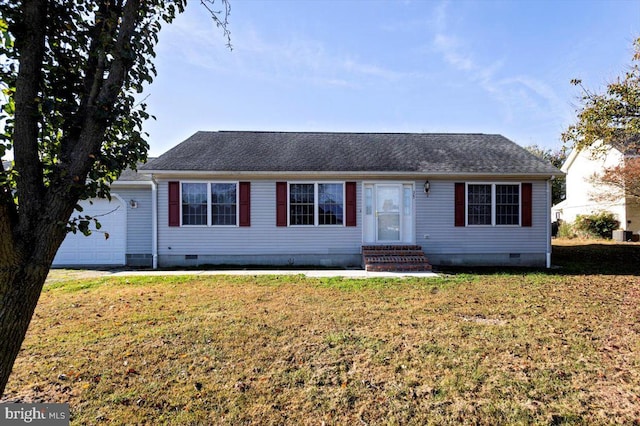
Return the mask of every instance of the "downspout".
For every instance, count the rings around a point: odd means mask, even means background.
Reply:
[[[157,270],[158,266],[158,240],[157,236],[158,232],[157,205],[157,183],[152,174],[151,178],[152,190],[152,268]]]
[[[551,257],[552,253],[551,234],[551,209],[551,182],[554,177],[553,175],[551,178],[546,181],[546,228],[547,242],[546,265],[547,269],[551,268]]]

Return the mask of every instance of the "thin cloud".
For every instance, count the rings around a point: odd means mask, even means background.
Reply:
[[[379,65],[358,60],[348,55],[337,54],[326,48],[324,44],[297,34],[289,34],[285,40],[268,40],[251,26],[236,26],[233,35],[233,52],[229,52],[219,40],[218,28],[186,14],[174,25],[167,27],[170,44],[163,47],[171,50],[183,60],[198,67],[218,72],[236,75],[244,75],[265,80],[289,82],[297,80],[310,82],[314,84],[354,89],[369,85],[395,82],[403,78],[416,77],[416,73],[405,73],[386,68]]]
[[[458,70],[467,71],[471,71],[478,68],[471,59],[469,55],[465,54],[460,51],[460,43],[456,38],[442,34],[437,34],[434,38],[434,45],[437,51],[441,53],[447,63],[448,63]]]
[[[453,34],[448,25],[448,12],[449,2],[445,1],[438,4],[434,10],[432,49],[440,55],[444,61],[454,69],[465,74],[469,80],[477,84],[505,107],[505,117],[506,121],[512,121],[516,115],[515,111],[525,109],[539,118],[551,122],[556,122],[561,118],[571,115],[565,103],[556,93],[551,86],[531,76],[521,75],[500,78],[498,76],[503,68],[503,60],[497,60],[487,65],[479,62],[470,52],[464,40],[457,35]]]

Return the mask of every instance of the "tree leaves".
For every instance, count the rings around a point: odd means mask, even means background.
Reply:
[[[100,232],[104,235],[105,239],[109,239],[110,235],[108,232],[99,231],[103,227],[99,221],[99,218],[110,214],[121,208],[116,206],[116,208],[108,212],[92,216],[88,215],[80,215],[73,217],[68,221],[67,228],[67,232],[75,233],[80,232],[86,236],[92,235],[95,232]],[[74,209],[79,212],[83,212],[83,209],[78,203]],[[90,228],[91,223],[93,223],[95,230]]]
[[[591,147],[598,142],[605,142],[594,149],[601,154],[610,143],[622,147],[623,151],[640,149],[640,37],[633,42],[635,52],[632,59],[632,65],[627,73],[608,85],[604,93],[593,93],[584,88],[580,79],[572,79],[571,83],[582,87],[581,109],[577,111],[577,122],[569,127],[562,135],[562,140],[579,150],[587,147]]]
[[[185,8],[186,0],[0,0],[0,161],[11,146],[15,160],[10,167],[0,166],[0,308],[0,334],[4,335],[0,349],[0,395],[4,388],[33,314],[50,265],[67,232],[91,233],[90,222],[97,223],[97,218],[86,215],[68,221],[79,200],[96,197],[109,198],[109,185],[128,167],[135,168],[137,163],[146,159],[148,146],[141,124],[147,117],[144,102],[136,103],[136,97],[157,73],[152,61],[162,22],[170,22]]]
[[[590,148],[593,156],[604,156],[612,146],[621,151],[625,158],[619,165],[606,169],[603,174],[594,176],[593,183],[604,190],[590,195],[595,201],[611,201],[626,197],[640,201],[640,164],[633,157],[640,153],[640,37],[634,41],[634,54],[632,58],[632,65],[625,75],[608,84],[604,93],[593,93],[584,88],[580,79],[574,79],[570,82],[582,88],[582,108],[578,111],[576,123],[570,126],[562,135],[563,142],[572,144],[573,148],[579,150]]]
[[[612,167],[605,168],[604,173],[594,176],[593,180],[596,185],[604,186],[607,189],[591,195],[596,201],[617,202],[622,198],[626,196],[627,202],[632,201],[637,204],[640,203],[640,158],[636,157],[630,157],[625,159],[619,164]]]
[[[546,150],[536,145],[534,145],[525,147],[526,150],[541,159],[550,163],[557,168],[561,168],[566,159],[566,151],[562,149],[558,151]],[[566,180],[565,176],[558,176],[551,181],[552,197],[552,204],[555,205],[565,199],[566,193]]]
[[[110,186],[126,168],[136,169],[138,163],[146,161],[149,146],[142,128],[144,121],[151,118],[143,98],[141,102],[138,96],[157,74],[153,60],[159,32],[163,23],[170,23],[186,7],[186,0],[165,1],[161,0],[123,0],[114,2],[101,0],[43,0],[46,7],[44,30],[43,50],[36,91],[28,112],[21,111],[22,116],[37,117],[37,137],[29,151],[38,153],[19,163],[16,149],[16,162],[11,171],[0,169],[0,183],[4,192],[14,195],[0,200],[19,216],[26,211],[19,206],[32,197],[40,198],[29,204],[45,209],[52,203],[46,196],[63,197],[67,205],[95,197],[110,199]],[[0,160],[15,145],[14,130],[16,111],[16,85],[21,57],[20,49],[34,49],[25,43],[28,2],[0,2]],[[228,40],[227,19],[230,10],[227,0],[220,0],[224,11],[218,12],[209,8],[215,1],[208,0],[202,3],[211,13],[215,23],[223,28]],[[16,176],[29,176],[31,186],[21,188]],[[68,231],[78,230],[77,225],[70,221]],[[60,218],[56,217],[48,222],[58,222]],[[11,229],[18,229],[17,224],[12,224]],[[38,222],[31,217],[29,224]],[[30,171],[20,169],[27,166]]]
[[[42,79],[35,102],[38,112],[38,150],[45,187],[65,185],[80,199],[107,196],[110,185],[127,166],[135,168],[137,163],[146,159],[148,145],[142,132],[142,122],[149,117],[144,102],[138,103],[135,96],[157,75],[152,61],[162,21],[171,22],[185,8],[186,0],[167,2],[159,0],[143,1],[133,11],[133,15],[125,16],[126,5],[133,1],[106,2],[101,0],[87,1],[63,1],[49,0],[47,4],[45,51],[42,67]],[[3,94],[0,106],[3,131],[0,155],[4,155],[13,138],[14,97],[19,57],[14,41],[15,35],[25,25],[21,2],[1,2],[0,7],[0,55],[3,59],[0,69],[0,86]],[[73,173],[80,178],[74,182],[68,179],[68,166],[74,160],[70,156],[77,153],[91,114],[107,125],[101,144],[88,149],[94,160],[89,168]],[[124,44],[118,44],[118,37],[123,37],[126,21],[135,21],[134,30]],[[111,88],[106,86],[112,73],[124,73],[122,85]],[[115,102],[102,103],[99,93],[116,90]],[[20,188],[12,182],[12,190],[17,192],[20,200]],[[120,67],[118,60],[124,58],[125,68]]]

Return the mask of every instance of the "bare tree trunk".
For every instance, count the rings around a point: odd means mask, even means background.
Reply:
[[[75,203],[73,199],[60,197],[56,198],[51,197],[47,211],[41,214],[42,224],[27,231],[30,238],[15,238],[3,217],[0,210],[0,336],[1,340],[0,349],[0,396],[2,395],[9,378],[11,370],[27,332],[28,327],[38,302],[45,281],[54,257],[66,234],[64,224],[72,213]]]
[[[10,33],[15,36],[15,53],[9,58],[19,63],[15,85],[15,109],[12,139],[15,179],[5,179],[6,171],[0,166],[0,294],[0,397],[4,391],[13,365],[26,334],[52,261],[66,234],[68,221],[79,198],[105,193],[101,181],[107,182],[126,167],[146,157],[146,143],[138,131],[141,121],[147,114],[137,110],[132,94],[156,73],[151,61],[161,21],[169,23],[186,5],[186,0],[161,2],[138,0],[98,1],[99,8],[91,24],[75,25],[89,17],[76,2],[70,2],[71,13],[63,7],[64,3],[48,0],[25,0],[10,2],[0,1],[0,12],[7,12]],[[228,0],[223,0],[224,20],[218,19],[217,13],[203,3],[228,40],[227,19],[229,12]],[[55,23],[63,17],[70,19],[64,22],[72,31],[58,41]],[[54,98],[55,120],[46,119],[51,114],[42,107]],[[67,48],[60,48],[60,43],[79,49],[81,53],[68,55]],[[98,190],[86,181],[91,172],[92,181],[99,184]],[[66,66],[83,67],[71,74]]]
[[[4,339],[0,349],[0,396],[4,393],[11,371],[25,337],[39,298],[42,288],[48,274],[49,268],[42,265],[27,265],[14,268],[0,270],[0,335]]]

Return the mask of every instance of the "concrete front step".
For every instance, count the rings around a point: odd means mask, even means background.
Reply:
[[[364,267],[366,271],[390,272],[415,271],[429,271],[432,269],[420,246],[414,245],[383,245],[381,246],[363,246],[362,250]]]

